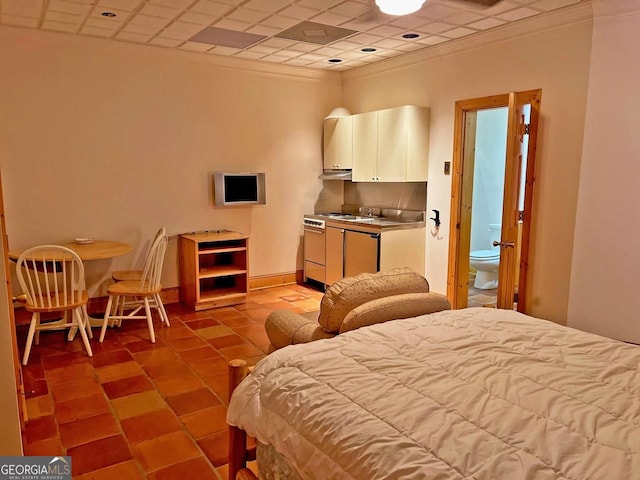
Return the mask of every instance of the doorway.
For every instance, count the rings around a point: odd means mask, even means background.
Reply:
[[[449,265],[447,294],[455,309],[470,306],[487,306],[525,311],[529,239],[531,226],[536,142],[541,90],[532,90],[456,102],[454,144]]]

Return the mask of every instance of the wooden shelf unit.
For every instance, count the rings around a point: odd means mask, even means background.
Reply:
[[[249,282],[248,259],[248,250],[249,236],[236,232],[221,231],[180,235],[179,247],[180,251],[180,278],[181,300],[195,311],[244,303],[247,295]]]

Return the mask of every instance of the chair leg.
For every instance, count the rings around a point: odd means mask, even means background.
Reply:
[[[170,326],[169,319],[160,296],[160,294],[155,294],[154,297],[160,316],[162,320],[166,325],[166,326]]]
[[[85,325],[87,332],[89,338],[92,339],[93,335],[90,321],[90,317],[89,317],[86,305],[83,305],[82,310],[83,308],[82,314],[83,312],[83,317],[85,320]]]
[[[113,301],[113,296],[109,295],[108,301],[105,312],[100,334],[99,341],[101,343],[103,342],[106,331],[107,326],[109,321],[110,313],[112,307]],[[116,310],[117,308],[117,302],[116,304]]]
[[[33,312],[31,320],[26,342],[24,355],[23,358],[23,365],[27,365],[28,360],[30,353],[36,328],[36,326],[39,322],[39,313]]]
[[[91,357],[93,356],[92,350],[89,341],[86,330],[86,325],[85,321],[88,322],[88,317],[84,317],[85,309],[81,308],[76,308],[73,313],[76,317],[78,328],[80,334],[88,356]]]
[[[147,322],[152,343],[155,343],[155,336],[153,324],[153,320],[151,312],[151,310],[149,302],[149,297],[145,297],[144,299],[144,303],[145,313],[146,311]]]

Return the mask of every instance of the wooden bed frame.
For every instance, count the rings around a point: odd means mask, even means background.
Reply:
[[[252,461],[256,459],[256,450],[254,442],[249,442],[253,445],[248,445],[248,437],[245,431],[237,427],[229,425],[229,449],[228,480],[258,480],[254,473],[246,467],[248,461]],[[245,360],[236,359],[229,361],[228,368],[229,394],[229,401],[234,390],[240,383],[251,371],[253,367],[249,367]]]

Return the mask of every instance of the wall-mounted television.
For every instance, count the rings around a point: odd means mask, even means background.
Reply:
[[[246,173],[216,172],[213,175],[214,198],[216,206],[251,205],[258,205],[266,203],[265,185],[265,173]]]

